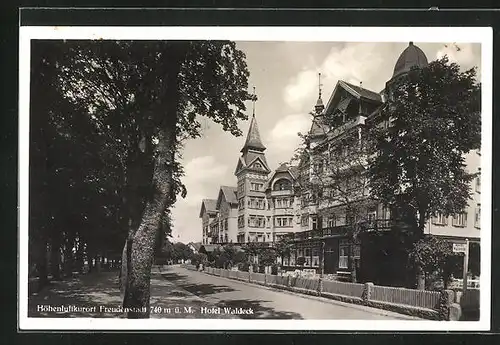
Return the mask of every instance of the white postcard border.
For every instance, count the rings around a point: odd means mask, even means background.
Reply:
[[[490,329],[491,304],[491,228],[492,134],[492,91],[493,33],[490,27],[115,27],[51,27],[21,26],[19,33],[19,197],[19,225],[18,310],[19,329],[24,330],[221,330],[331,330],[368,331],[484,331]],[[30,44],[33,39],[126,39],[143,40],[168,39],[203,40],[225,39],[237,41],[368,42],[406,42],[410,40],[431,43],[436,42],[481,43],[482,121],[482,135],[481,166],[482,180],[490,182],[485,186],[482,182],[481,199],[482,208],[481,225],[481,266],[480,321],[429,321],[337,320],[235,320],[197,319],[151,319],[143,320],[84,318],[28,318],[28,242],[29,196],[29,144],[30,70]]]

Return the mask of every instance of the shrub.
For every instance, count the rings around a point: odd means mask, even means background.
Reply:
[[[245,263],[239,263],[238,265],[238,269],[241,271],[248,272],[249,270],[249,266],[251,265],[247,262],[243,262]]]

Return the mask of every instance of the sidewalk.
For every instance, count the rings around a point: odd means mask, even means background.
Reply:
[[[119,309],[122,304],[119,287],[118,271],[86,274],[60,281],[54,281],[37,293],[31,294],[28,299],[28,317],[74,318],[81,317],[106,318],[126,318]],[[238,318],[233,315],[217,314],[202,314],[202,308],[210,308],[216,305],[183,289],[165,278],[169,274],[167,270],[159,270],[157,266],[152,269],[151,277],[150,304],[151,309],[150,318],[196,318],[229,319]],[[62,307],[62,310],[54,310]]]
[[[118,271],[92,273],[70,278],[60,281],[52,281],[38,293],[34,293],[28,297],[28,317],[51,317],[56,318],[79,317],[92,317],[111,318],[122,317],[121,313],[117,312],[105,311],[101,308],[116,308],[121,306],[122,301],[120,296],[118,276]],[[59,311],[50,310],[50,309],[65,306],[65,310]]]

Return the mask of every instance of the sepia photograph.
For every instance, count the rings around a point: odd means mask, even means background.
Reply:
[[[313,330],[489,330],[490,296],[491,196],[492,32],[486,28],[249,28],[136,28],[20,27],[20,122],[19,321],[22,329]]]

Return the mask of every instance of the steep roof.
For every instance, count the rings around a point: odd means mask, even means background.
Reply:
[[[221,186],[220,189],[224,196],[226,201],[231,204],[238,204],[237,193],[237,187],[225,186]]]
[[[222,249],[222,246],[218,244],[204,244],[206,245],[202,245],[199,250],[201,252],[206,252],[204,253],[212,252],[217,249]]]
[[[324,115],[317,115],[313,117],[313,118],[310,131],[309,130],[309,135],[312,136],[319,136],[326,135],[326,134],[329,130],[328,125],[327,125],[323,123],[324,119]]]
[[[191,242],[187,244],[189,245],[187,246],[192,246],[198,253],[202,245],[200,242]]]
[[[392,78],[396,77],[404,73],[408,72],[415,67],[419,68],[423,68],[428,65],[428,61],[426,56],[424,52],[420,48],[413,44],[413,42],[409,42],[409,46],[402,52],[397,61],[395,65],[393,74]]]
[[[297,166],[289,166],[288,163],[282,163],[277,169],[273,171],[269,178],[267,180],[265,185],[265,189],[267,189],[271,187],[271,183],[273,180],[276,174],[281,172],[285,172],[289,173],[294,180],[297,179],[299,171]]]
[[[204,210],[208,213],[215,213],[217,212],[216,203],[217,205],[217,200],[213,199],[203,199],[202,202],[200,212],[200,216],[198,217],[202,217],[203,215]]]
[[[261,140],[255,115],[253,115],[251,120],[249,129],[245,143],[242,149],[241,148],[241,152],[245,152],[249,149],[251,149],[259,151],[264,151],[266,148],[263,144]]]
[[[354,85],[344,81],[340,80],[339,83],[340,84],[349,92],[358,98],[363,98],[371,100],[378,102],[382,102],[382,98],[380,94],[376,92],[369,90],[359,86]]]
[[[276,170],[276,172],[288,172],[288,170],[289,168],[287,163],[282,163]]]
[[[299,167],[297,166],[290,166],[289,169],[290,172],[295,179],[298,178],[299,174]]]

